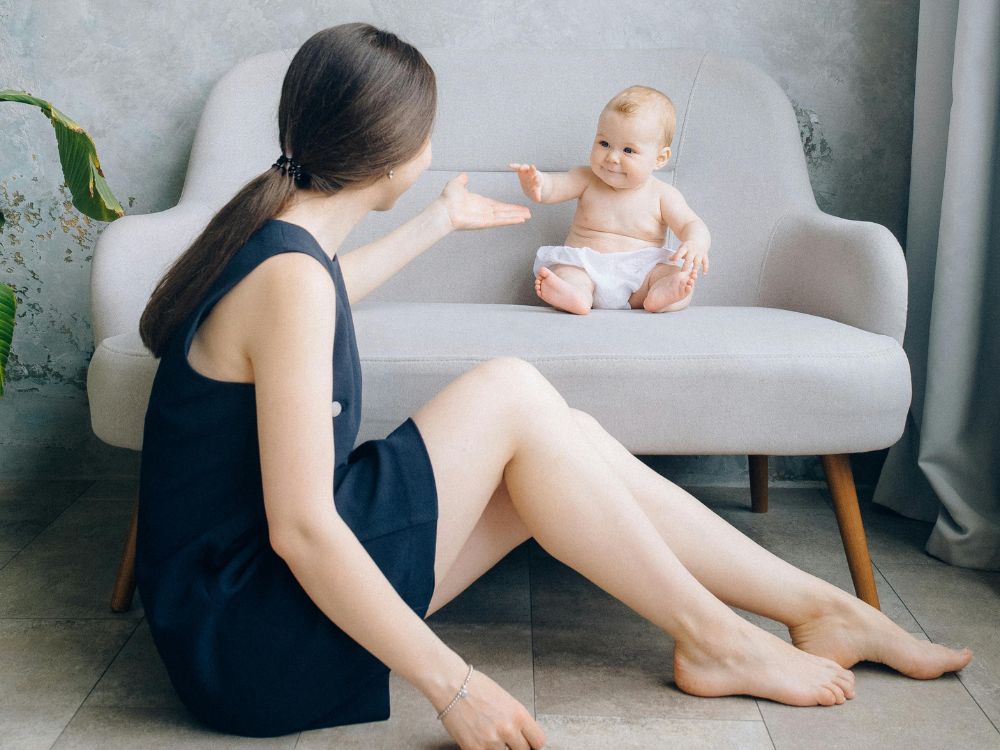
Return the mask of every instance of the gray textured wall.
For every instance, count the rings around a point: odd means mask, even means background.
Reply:
[[[51,102],[82,125],[94,140],[109,184],[129,214],[159,211],[176,204],[200,112],[212,83],[240,58],[275,48],[297,46],[318,29],[348,20],[363,20],[390,29],[417,46],[480,49],[523,46],[611,48],[706,47],[754,62],[778,81],[796,107],[814,191],[821,208],[836,215],[885,223],[903,242],[908,184],[918,0],[730,0],[723,2],[652,0],[583,1],[347,0],[336,4],[314,0],[249,0],[205,4],[191,0],[138,6],[133,0],[0,0],[0,88],[22,89]],[[104,446],[90,431],[85,387],[87,366],[94,349],[90,323],[89,276],[92,247],[105,225],[76,213],[64,186],[51,125],[35,108],[5,103],[0,106],[0,208],[8,221],[0,237],[0,281],[14,285],[19,305],[6,394],[0,401],[0,477],[99,476],[136,471],[137,455]],[[661,459],[673,477],[733,481],[745,475],[745,457],[702,457]],[[800,458],[772,461],[772,474],[779,479],[819,478],[816,461]]]

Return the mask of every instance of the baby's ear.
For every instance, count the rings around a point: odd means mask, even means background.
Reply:
[[[664,146],[659,152],[657,156],[657,168],[661,167],[665,165],[669,159],[671,154],[671,150],[669,146]]]

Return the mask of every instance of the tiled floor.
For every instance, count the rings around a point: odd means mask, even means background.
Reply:
[[[1000,575],[947,566],[921,551],[930,526],[865,503],[863,508],[883,611],[920,638],[974,649],[975,659],[964,671],[932,681],[913,681],[877,664],[855,666],[857,698],[835,707],[795,708],[749,697],[699,698],[680,692],[672,682],[672,641],[651,625],[531,543],[522,546],[429,621],[438,635],[532,710],[547,733],[550,748],[906,748],[1000,748]],[[197,725],[173,694],[144,623],[140,601],[127,615],[113,615],[107,605],[135,485],[134,481],[74,481],[0,482],[0,748],[108,748],[261,747],[313,749],[453,747],[425,698],[393,674],[391,720],[258,741],[218,734]],[[813,488],[772,490],[768,514],[751,514],[745,488],[700,488],[691,490],[714,510],[770,550],[808,571],[853,592],[827,493]],[[788,638],[780,623],[741,612],[754,622]]]

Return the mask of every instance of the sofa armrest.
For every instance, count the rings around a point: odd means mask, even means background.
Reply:
[[[199,203],[185,202],[160,212],[124,216],[107,225],[95,244],[91,272],[91,309],[95,348],[105,338],[138,330],[139,319],[156,285],[167,269],[202,231],[213,215],[213,210]]]
[[[824,213],[820,210],[796,209],[781,215],[773,227],[758,282],[757,305],[785,309],[830,319],[872,332],[889,336],[902,343],[905,328],[908,290],[905,260],[901,247],[891,232],[878,223],[847,220]]]

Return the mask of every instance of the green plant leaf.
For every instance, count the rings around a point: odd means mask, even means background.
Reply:
[[[18,102],[37,106],[50,120],[55,130],[62,169],[66,183],[73,197],[73,205],[82,213],[94,219],[105,221],[112,221],[124,215],[124,210],[112,193],[104,178],[93,142],[81,126],[46,101],[32,96],[28,92],[0,89],[0,101]],[[0,228],[4,224],[0,214]]]
[[[8,284],[0,283],[0,397],[4,392],[4,388],[6,365],[9,355],[15,321],[16,300],[13,289]]]

